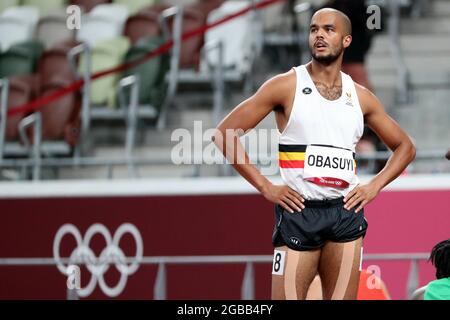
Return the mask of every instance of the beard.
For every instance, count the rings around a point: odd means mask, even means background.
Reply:
[[[310,47],[310,52],[313,59],[320,63],[327,65],[328,65],[336,61],[339,57],[343,51],[343,47],[341,45],[341,47],[334,51],[326,55],[320,55],[314,52],[313,48]]]

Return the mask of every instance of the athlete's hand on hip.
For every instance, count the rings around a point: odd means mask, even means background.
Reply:
[[[286,185],[278,185],[268,184],[262,193],[266,199],[272,202],[281,206],[290,213],[299,212],[306,207],[303,205],[304,200],[302,196],[298,193]]]
[[[346,210],[350,210],[359,204],[359,205],[355,211],[356,213],[363,209],[365,205],[371,201],[377,196],[380,191],[380,189],[373,184],[370,183],[366,184],[361,184],[357,186],[351,191],[347,195],[344,199],[344,203],[345,203],[344,207]]]

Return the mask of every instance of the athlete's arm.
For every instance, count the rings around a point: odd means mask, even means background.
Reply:
[[[283,108],[287,105],[287,97],[292,96],[292,92],[295,92],[295,81],[291,81],[294,76],[292,69],[290,72],[276,76],[264,83],[254,95],[240,104],[219,124],[213,137],[214,142],[234,168],[268,200],[281,206],[290,212],[299,211],[304,208],[303,199],[299,194],[289,187],[285,185],[279,186],[274,185],[258,171],[258,170],[250,161],[248,155],[239,139],[240,136],[252,129],[273,110],[278,106]]]
[[[356,85],[357,92],[366,123],[393,152],[385,166],[368,184],[360,185],[354,189],[345,197],[344,202],[346,202],[345,208],[349,210],[358,205],[356,212],[360,210],[368,203],[388,184],[400,175],[408,165],[408,164],[414,160],[416,151],[413,143],[411,139],[395,120],[392,119],[385,111],[380,101],[368,90],[361,86]]]

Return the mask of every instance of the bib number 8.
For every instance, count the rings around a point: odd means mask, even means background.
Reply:
[[[286,252],[284,251],[279,250],[275,250],[274,253],[273,261],[272,274],[275,275],[283,275],[284,273],[285,256]]]

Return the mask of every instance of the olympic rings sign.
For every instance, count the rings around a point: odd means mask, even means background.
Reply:
[[[53,246],[53,254],[57,267],[61,273],[67,276],[70,274],[70,266],[76,264],[85,264],[87,269],[92,274],[90,280],[86,287],[77,290],[78,297],[88,297],[95,289],[97,282],[104,294],[110,297],[115,297],[122,293],[126,285],[128,277],[137,271],[143,256],[143,241],[140,233],[134,225],[127,223],[121,225],[112,237],[106,226],[97,223],[91,226],[86,232],[83,239],[77,227],[71,224],[65,224],[58,230],[55,236]],[[133,236],[136,246],[136,252],[133,261],[127,265],[126,257],[119,245],[121,239],[127,232]],[[69,263],[65,265],[60,255],[60,244],[65,235],[73,235],[77,245],[69,257]],[[102,235],[106,242],[106,246],[102,251],[98,258],[90,247],[90,241],[96,233]],[[112,287],[108,286],[104,279],[104,275],[108,270],[112,263],[120,274],[120,279],[116,286]]]

